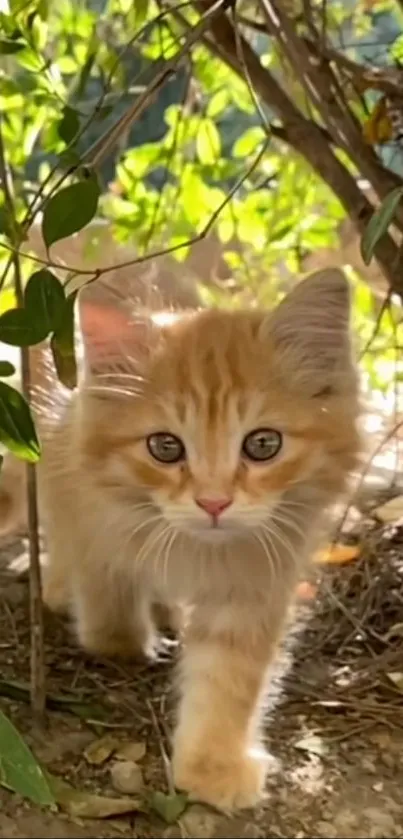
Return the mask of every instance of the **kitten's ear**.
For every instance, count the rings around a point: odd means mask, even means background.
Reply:
[[[279,363],[298,385],[314,395],[318,395],[324,391],[329,392],[347,382],[344,375],[352,369],[350,334],[350,295],[348,283],[342,271],[336,268],[317,271],[300,282],[280,304],[277,309],[266,318],[263,327],[265,334],[270,337],[279,353]]]
[[[150,318],[134,316],[126,309],[108,304],[100,304],[85,300],[79,300],[79,329],[83,347],[84,367],[94,375],[116,371],[123,368],[140,366],[146,359],[150,336]]]

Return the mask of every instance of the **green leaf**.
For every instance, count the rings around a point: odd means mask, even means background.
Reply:
[[[74,330],[74,310],[77,292],[72,293],[65,302],[62,321],[58,328],[53,335],[51,341],[51,349],[57,373],[60,380],[68,389],[73,389],[77,384],[77,369],[75,353]]]
[[[26,48],[26,43],[9,39],[0,39],[0,55],[5,55],[14,54]]]
[[[361,254],[365,264],[369,264],[374,254],[375,249],[378,242],[387,231],[399,204],[403,196],[403,187],[398,187],[390,192],[372,216],[368,223],[361,240]]]
[[[94,704],[85,703],[76,697],[65,694],[60,696],[49,694],[49,691],[46,696],[46,708],[50,710],[58,710],[67,711],[83,720],[94,722],[105,719],[106,713],[102,706]],[[8,680],[0,679],[0,696],[6,697],[15,701],[30,703],[30,685]]]
[[[69,147],[63,152],[59,156],[59,167],[68,171],[71,172],[78,169],[80,164],[80,159],[79,155],[75,149]]]
[[[19,392],[4,382],[0,382],[0,441],[12,452],[22,459],[32,462],[37,462],[40,456],[40,445],[36,433],[29,406],[25,400]]]
[[[0,377],[9,377],[14,375],[16,371],[14,366],[11,362],[7,361],[0,361]]]
[[[232,152],[235,158],[244,158],[253,153],[256,153],[260,144],[266,139],[266,133],[260,126],[256,126],[249,129],[235,141]]]
[[[49,8],[48,0],[39,0],[39,2],[37,5],[37,12],[41,19],[45,21],[46,20],[48,16]]]
[[[25,69],[31,72],[38,73],[43,71],[45,63],[41,56],[33,49],[26,47],[22,50],[18,51],[16,58],[19,64]]]
[[[13,288],[6,288],[0,292],[0,314],[12,308],[15,308],[16,304],[16,297],[15,292]]]
[[[403,62],[403,35],[399,35],[396,39],[393,44],[389,50],[391,58],[393,58],[397,62]]]
[[[89,41],[85,57],[80,74],[77,79],[71,94],[74,92],[75,97],[78,99],[84,98],[87,83],[90,78],[93,66],[96,60],[96,57],[100,47],[100,38],[96,27],[94,25]]]
[[[171,824],[177,821],[186,808],[188,802],[188,798],[186,794],[182,793],[166,794],[160,791],[156,791],[151,794],[150,805],[151,807],[166,823]]]
[[[13,225],[10,221],[10,216],[8,208],[4,204],[0,208],[0,232],[5,234],[10,238],[12,238],[13,232]]]
[[[23,311],[28,323],[35,323],[35,329],[43,340],[52,332],[58,329],[63,319],[66,300],[63,285],[51,271],[44,269],[34,273],[30,278],[25,289]]]
[[[26,26],[31,35],[33,29],[35,20],[37,16],[37,11],[33,10],[28,16],[26,22]]]
[[[355,291],[355,305],[358,312],[365,319],[372,319],[374,302],[373,293],[369,285],[365,282],[358,282]]]
[[[196,149],[198,157],[201,163],[205,165],[211,165],[216,163],[220,156],[221,150],[221,141],[219,132],[213,120],[205,118],[200,123],[196,139]]]
[[[0,783],[7,788],[41,806],[51,806],[57,804],[45,775],[29,749],[15,728],[5,715],[0,710]]]
[[[68,145],[73,141],[80,129],[80,122],[79,117],[76,111],[67,105],[63,110],[63,116],[58,124],[57,129],[59,137]]]
[[[0,341],[6,344],[23,347],[35,345],[43,340],[43,334],[36,328],[36,324],[29,322],[23,309],[14,308],[5,312],[0,317]]]
[[[134,0],[135,17],[137,26],[141,26],[147,17],[149,5],[149,0]]]
[[[225,88],[218,91],[213,95],[208,104],[206,113],[208,117],[212,118],[216,117],[224,112],[228,107],[230,100],[230,91]]]
[[[96,177],[91,175],[87,179],[63,188],[50,199],[45,208],[42,223],[42,233],[47,249],[54,243],[75,233],[83,228],[92,220],[96,213],[100,191]]]
[[[63,287],[59,280],[49,271],[45,269],[33,274],[27,284],[24,296],[24,308],[15,308],[7,311],[0,315],[0,341],[15,346],[31,346],[41,342],[52,332],[58,328],[62,320],[65,302],[65,295]]]

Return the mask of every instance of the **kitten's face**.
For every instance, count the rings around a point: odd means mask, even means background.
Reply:
[[[169,524],[204,539],[219,540],[232,537],[246,529],[262,525],[289,485],[310,472],[309,462],[314,456],[307,441],[286,420],[284,414],[270,406],[270,399],[247,386],[239,391],[235,384],[224,380],[211,387],[207,377],[199,380],[199,387],[188,383],[179,396],[166,393],[162,409],[155,412],[149,427],[150,433],[139,440],[133,453],[136,457],[135,469],[140,481],[152,486],[150,494]]]
[[[120,400],[113,392],[98,405],[90,447],[97,455],[103,480],[138,498],[139,491],[174,529],[187,532],[203,540],[220,541],[263,526],[279,501],[295,485],[327,485],[330,473],[335,483],[346,474],[345,460],[355,455],[357,440],[355,429],[356,400],[354,371],[345,348],[345,330],[340,345],[341,363],[319,361],[317,352],[327,353],[323,341],[308,349],[293,335],[292,312],[286,316],[284,333],[277,329],[281,318],[254,313],[202,312],[183,318],[149,338],[148,350],[140,365],[142,379],[131,380],[130,363],[125,372],[114,375],[114,385],[123,390],[134,380],[137,394]]]

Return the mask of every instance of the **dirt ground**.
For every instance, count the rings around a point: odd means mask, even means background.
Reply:
[[[34,807],[6,790],[0,791],[0,837],[254,837],[403,837],[403,649],[401,640],[403,621],[403,528],[399,525],[386,528],[366,522],[360,524],[360,557],[344,566],[327,567],[312,601],[302,600],[299,627],[288,645],[273,684],[273,693],[267,713],[267,743],[274,760],[267,788],[267,799],[258,809],[231,818],[199,805],[190,805],[174,824],[168,824],[154,812],[101,820],[86,819]],[[113,756],[95,765],[88,761],[88,745],[107,735],[115,740],[115,753],[127,742],[138,744],[138,762],[147,790],[169,791],[167,759],[173,700],[171,660],[147,667],[92,660],[76,648],[68,628],[52,616],[46,615],[46,658],[50,705],[46,732],[34,732],[26,693],[17,685],[27,685],[29,677],[29,628],[27,583],[8,568],[11,559],[21,551],[21,543],[3,547],[0,577],[0,707],[10,716],[44,767],[81,790],[117,796],[112,787]]]

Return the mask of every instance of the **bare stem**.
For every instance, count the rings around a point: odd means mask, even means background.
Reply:
[[[31,643],[31,701],[33,713],[37,722],[42,723],[44,719],[45,707],[45,677],[44,654],[43,619],[38,521],[37,486],[35,465],[27,463],[26,470],[30,572],[30,621]],[[14,271],[14,284],[18,305],[23,306],[23,289],[20,260],[18,249],[20,244],[15,208],[12,177],[7,165],[4,146],[1,119],[0,121],[0,174],[7,212],[13,249],[11,261]],[[21,373],[23,394],[29,403],[31,395],[31,382],[29,349],[24,346],[21,350]]]

